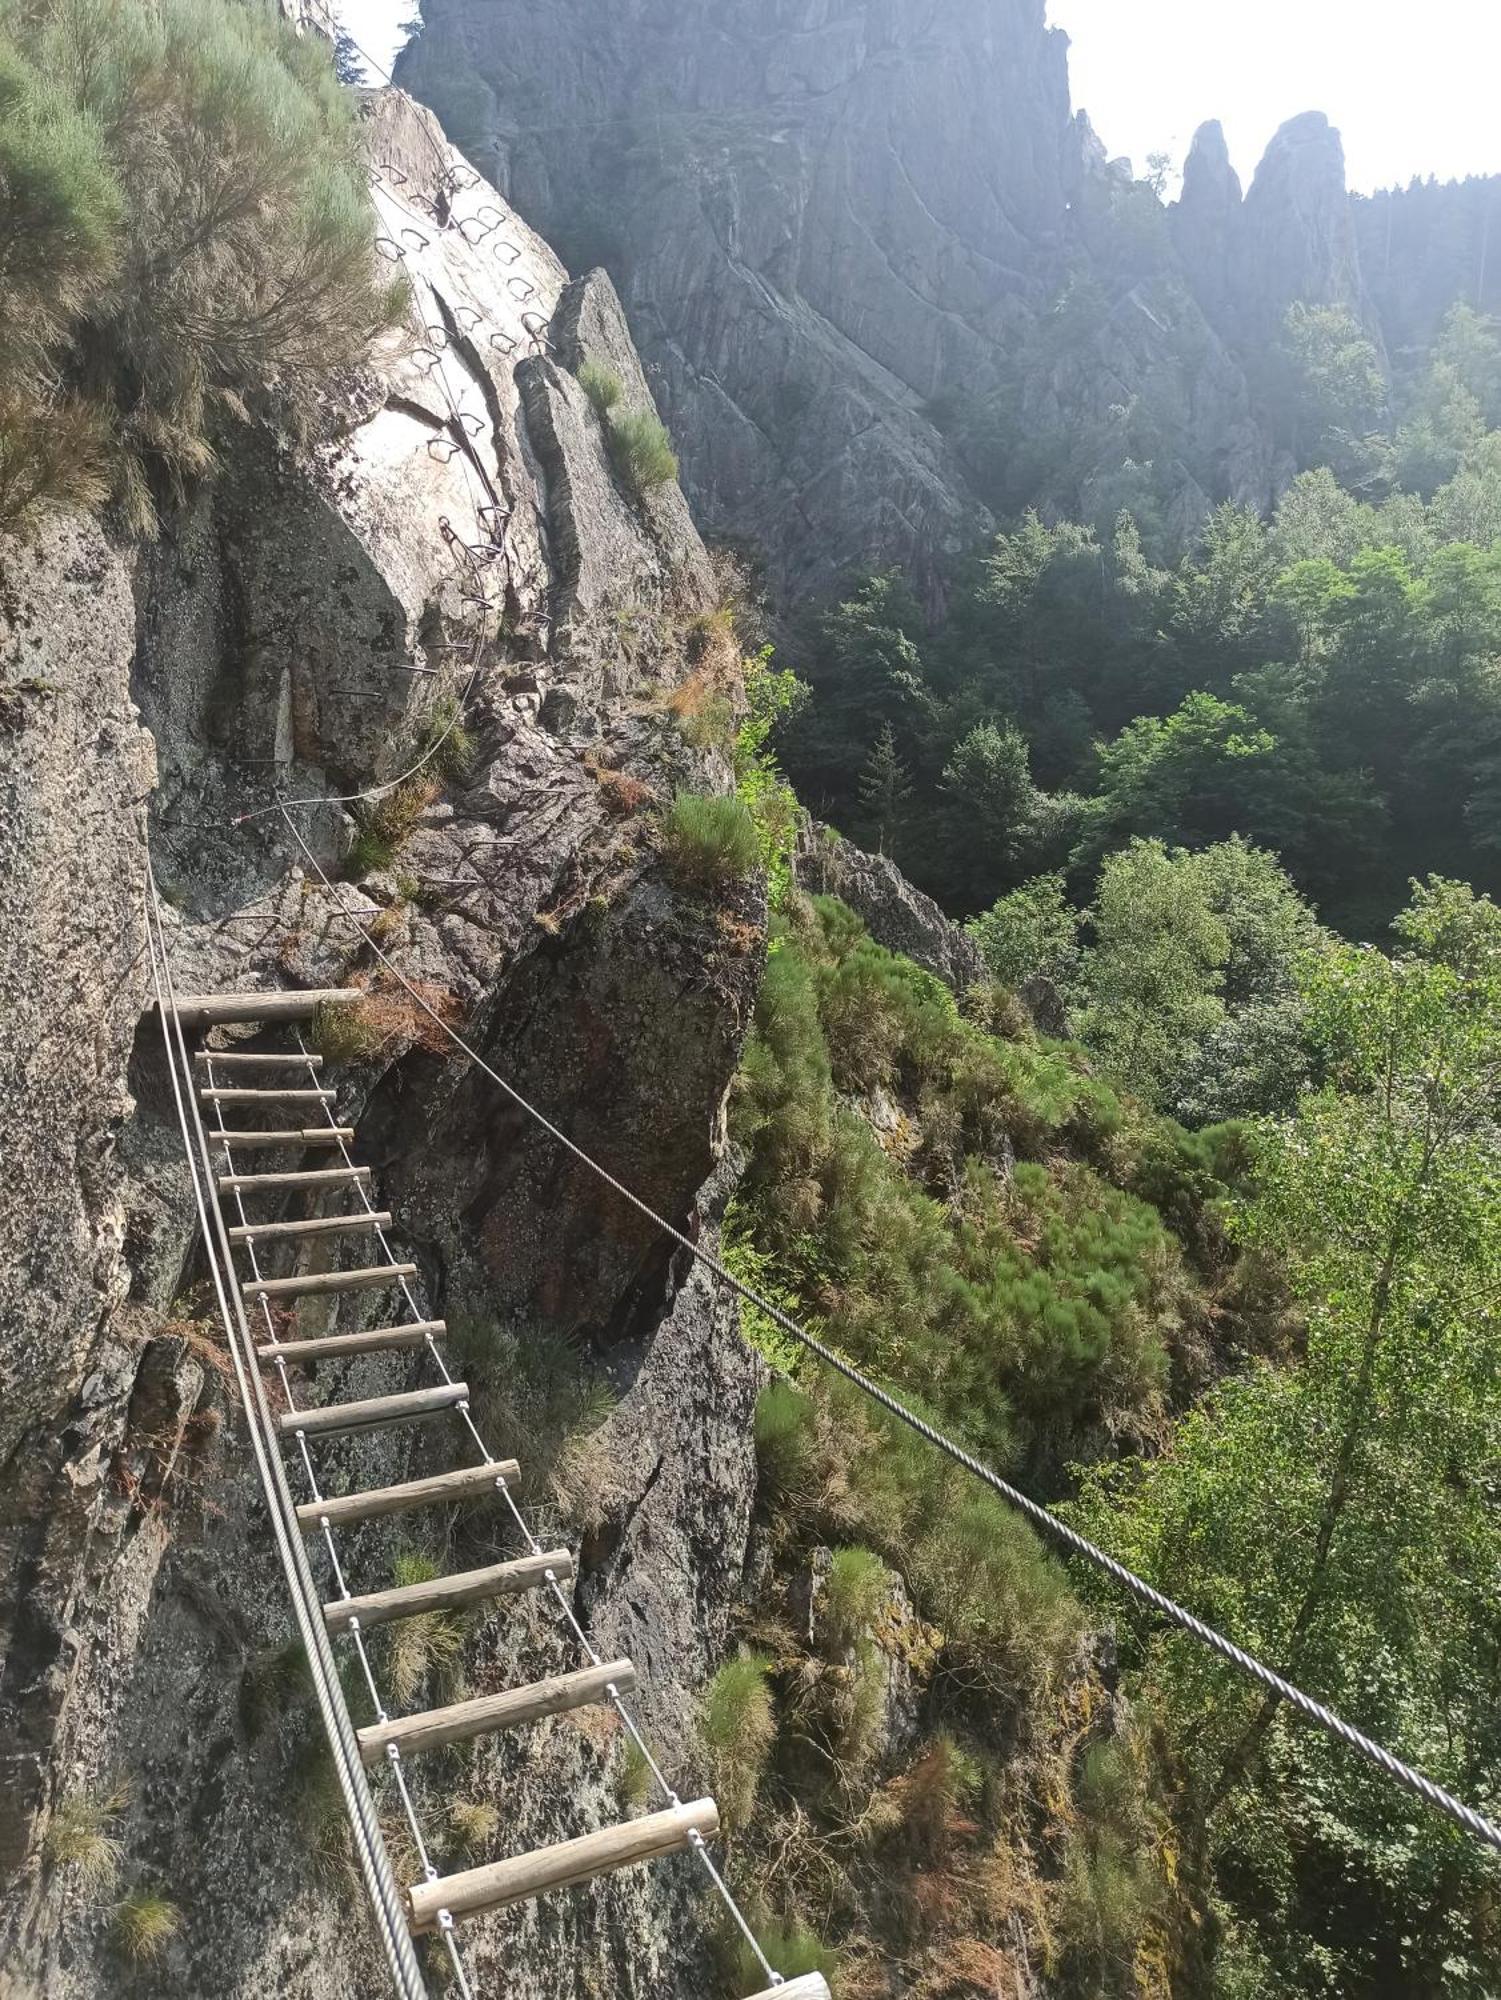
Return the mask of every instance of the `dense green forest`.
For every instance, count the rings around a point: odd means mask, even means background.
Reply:
[[[1287,409],[1299,415],[1305,452],[1337,457],[1298,476],[1270,521],[1228,506],[1216,511],[1192,550],[1174,559],[1148,509],[1089,524],[1022,519],[961,569],[943,617],[928,620],[895,573],[861,578],[797,640],[797,662],[815,697],[786,741],[786,763],[806,803],[855,838],[884,849],[953,911],[973,915],[1036,873],[1065,869],[1076,901],[1086,902],[1102,858],[1138,835],[1196,849],[1236,834],[1276,854],[1325,919],[1346,932],[1377,937],[1405,899],[1408,878],[1436,869],[1493,889],[1501,876],[1501,432],[1501,339],[1494,324],[1456,308],[1427,368],[1402,392],[1407,415],[1386,434],[1374,350],[1338,314],[1321,315],[1316,339],[1294,314]]]
[[[1497,1324],[1501,980],[1501,646],[1501,342],[1495,325],[1456,307],[1432,353],[1393,387],[1347,315],[1295,311],[1278,364],[1301,471],[1270,521],[1224,506],[1189,552],[1173,555],[1149,500],[1093,524],[1022,517],[961,568],[936,619],[891,572],[860,578],[797,637],[811,696],[782,730],[786,766],[808,806],[899,864],[969,926],[994,981],[962,999],[874,944],[838,904],[786,901],[736,1111],[750,1164],[730,1232],[739,1267],[1132,1566],[1483,1810],[1501,1791],[1495,1490],[1501,1466],[1501,1324]],[[1501,1937],[1496,1859],[1180,1636],[1169,1636],[1082,1572],[1069,1583],[1018,1527],[861,1414],[753,1321],[751,1330],[794,1381],[762,1402],[763,1506],[781,1548],[835,1544],[827,1623],[792,1681],[770,1666],[749,1847],[793,1811],[811,1849],[770,1903],[795,1936],[843,1940],[847,1979],[876,1947],[926,1995],[994,1990],[993,1940],[1019,1924],[1053,1991],[1070,1996],[1494,1996]],[[860,1648],[890,1566],[931,1626],[928,1696],[942,1727],[896,1778],[861,1762],[876,1656]],[[1042,1040],[1013,995],[1041,973],[1067,1001],[1074,1043]],[[1120,1673],[1083,1639],[1092,1618],[1116,1637]],[[802,1747],[811,1728],[829,1769],[814,1783]],[[870,1878],[890,1893],[872,1935]]]

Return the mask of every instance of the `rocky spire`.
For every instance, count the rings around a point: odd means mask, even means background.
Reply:
[[[1307,112],[1286,122],[1273,138],[1255,176],[1241,212],[1237,263],[1237,280],[1246,334],[1265,337],[1275,332],[1292,302],[1346,306],[1380,338],[1362,283],[1341,138],[1324,113]]]
[[[1207,317],[1217,326],[1225,329],[1233,318],[1235,247],[1242,211],[1242,186],[1232,164],[1221,122],[1212,119],[1197,128],[1185,165],[1181,195],[1170,211],[1170,224],[1175,245],[1190,285]]]

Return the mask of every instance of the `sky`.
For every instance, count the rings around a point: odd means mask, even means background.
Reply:
[[[1365,192],[1433,173],[1441,179],[1501,170],[1501,123],[1496,109],[1501,80],[1501,0],[1270,0],[1048,0],[1048,19],[1069,33],[1073,103],[1087,112],[1111,155],[1128,154],[1142,173],[1148,152],[1167,151],[1180,166],[1198,124],[1215,116],[1223,122],[1233,162],[1246,183],[1278,124],[1304,110],[1323,110],[1343,133],[1351,188]]]
[[[338,18],[375,63],[388,71],[396,51],[406,38],[400,31],[400,24],[411,18],[417,11],[416,0],[335,0]],[[384,77],[376,76],[373,81],[385,81]]]
[[[1198,123],[1215,116],[1223,121],[1234,164],[1247,184],[1270,137],[1285,119],[1307,109],[1324,110],[1343,133],[1352,187],[1364,192],[1432,173],[1442,178],[1501,171],[1501,0],[1336,0],[1048,0],[1049,19],[1070,33],[1073,104],[1086,110],[1112,155],[1127,154],[1143,172],[1148,152],[1167,151],[1180,166]],[[415,0],[340,0],[340,17],[377,62],[388,66]]]

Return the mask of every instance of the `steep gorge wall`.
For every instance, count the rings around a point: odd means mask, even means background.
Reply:
[[[848,570],[901,560],[932,596],[948,560],[986,529],[991,507],[1033,504],[1094,515],[1150,492],[1169,532],[1186,538],[1221,499],[1266,508],[1296,469],[1265,400],[1265,357],[1293,300],[1348,305],[1380,338],[1382,317],[1361,275],[1370,222],[1347,196],[1339,137],[1318,113],[1289,120],[1244,197],[1215,125],[1198,134],[1180,202],[1168,212],[1071,110],[1064,34],[1046,27],[1044,0],[731,0],[560,2],[541,14],[517,0],[426,0],[421,34],[400,57],[399,79],[436,108],[453,137],[576,264],[608,264],[683,457],[685,483],[701,524],[754,550],[783,602],[826,591]],[[979,453],[952,412],[993,401],[1005,410],[1002,434]]]
[[[142,553],[69,519],[5,554],[0,603],[0,841],[14,920],[0,949],[0,1041],[8,1183],[0,1202],[0,1789],[0,1990],[11,2000],[176,1993],[320,2000],[379,1989],[382,1976],[316,1780],[316,1732],[286,1673],[287,1610],[221,1350],[193,1295],[205,1275],[150,995],[142,918],[148,826],[182,990],[335,983],[374,972],[274,816],[233,823],[274,797],[341,793],[402,769],[441,697],[467,691],[476,751],[468,773],[425,806],[397,863],[349,889],[406,968],[441,993],[491,1060],[683,1226],[714,1231],[723,1100],[751,1014],[764,910],[748,888],[724,926],[666,877],[651,833],[653,801],[730,783],[718,754],[689,750],[657,698],[683,671],[683,631],[715,598],[710,568],[676,487],[637,501],[615,476],[599,424],[564,363],[595,351],[646,396],[617,301],[599,278],[573,287],[548,247],[481,187],[451,198],[483,225],[439,227],[450,156],[426,114],[388,93],[369,107],[379,221],[413,282],[413,324],[383,342],[369,375],[334,391],[352,416],[312,458],[257,429],[227,439],[222,470]],[[504,1422],[508,1360],[535,1343],[571,1343],[613,1391],[586,1504],[571,1511],[543,1479],[528,1488],[540,1534],[588,1541],[577,1593],[601,1645],[632,1651],[645,1677],[641,1705],[673,1772],[689,1782],[695,1691],[728,1643],[755,1485],[750,1417],[759,1374],[727,1304],[504,1107],[492,1085],[407,1036],[335,1078],[430,1308],[464,1329],[467,1365]],[[479,1984],[517,1995],[701,1993],[707,1921],[686,1862],[471,1927],[465,1945]],[[619,1815],[619,1745],[560,1720],[420,1781],[430,1828],[461,1784],[498,1802],[506,1851],[548,1843]],[[502,1686],[576,1663],[556,1621],[525,1607],[480,1621],[465,1654],[472,1685]],[[74,1802],[109,1799],[123,1779],[118,1878],[92,1886],[49,1839]],[[394,1432],[340,1446],[328,1464],[355,1484],[379,1484],[452,1462],[438,1439]],[[184,1922],[159,1968],[130,1963],[110,1933],[114,1899],[144,1885],[170,1896]],[[335,1364],[318,1400],[403,1387],[397,1360]],[[370,1587],[387,1581],[397,1537],[374,1524],[352,1542],[351,1565]],[[334,805],[302,818],[328,864],[348,841],[348,815]],[[499,1531],[483,1518],[460,1531],[479,1562]],[[500,600],[474,654],[478,589]],[[445,533],[504,550],[471,563]],[[395,1301],[369,1294],[365,1323],[388,1321]]]

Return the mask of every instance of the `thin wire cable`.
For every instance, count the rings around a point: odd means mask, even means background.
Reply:
[[[324,1727],[334,1754],[334,1762],[379,1935],[401,2000],[426,2000],[426,1989],[413,1952],[404,1902],[392,1872],[337,1677],[271,1429],[239,1293],[235,1288],[228,1238],[213,1195],[213,1178],[206,1136],[193,1094],[192,1070],[172,976],[158,891],[148,852],[145,925],[153,983],[169,1075],[202,1238],[259,1477]]]
[[[773,1966],[709,1853],[702,1835],[694,1828],[689,1835],[690,1844],[733,1920],[774,1988],[783,1983],[783,1976]],[[683,1801],[666,1778],[639,1725],[614,1683],[608,1684],[606,1694],[648,1768],[665,1802],[674,1809]],[[596,1668],[606,1664],[582,1625],[553,1568],[545,1569],[544,1582],[588,1661]],[[519,1506],[504,1475],[497,1471],[494,1482],[532,1556],[546,1553]],[[486,1444],[467,1399],[456,1407],[485,1466],[498,1467],[501,1462]],[[452,1386],[454,1380],[430,1331],[424,1343],[444,1382]],[[409,1280],[399,1279],[415,1321],[426,1317],[411,1292]],[[380,1225],[372,1225],[391,1266],[400,1264]],[[377,1213],[364,1182],[353,1182],[371,1216]],[[340,1129],[331,1107],[325,1100],[321,1107],[332,1131]],[[348,1167],[355,1166],[343,1137],[335,1142]],[[309,1056],[300,1031],[293,1031],[301,1054]],[[309,1062],[309,1075],[318,1074]]]
[[[1501,1825],[1466,1804],[1165,1595],[983,1463],[820,1340],[665,1219],[575,1143],[487,1062],[424,998],[365,927],[358,913],[350,912],[289,816],[285,821],[324,888],[357,928],[366,944],[448,1039],[499,1087],[511,1101],[588,1170],[652,1224],[829,1367],[1001,1497],[1047,1537],[1107,1575],[1129,1593],[1412,1793],[1497,1852],[1501,1852]]]

